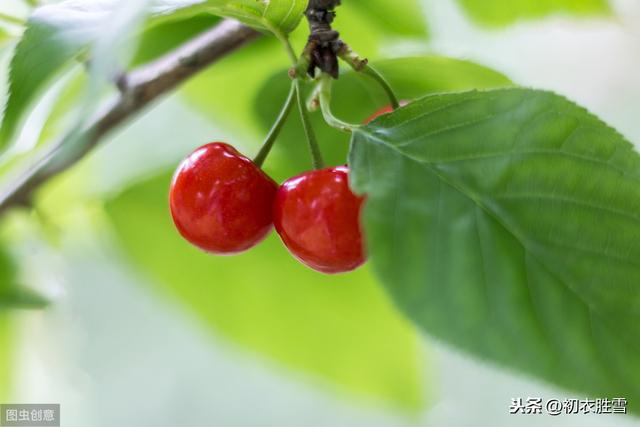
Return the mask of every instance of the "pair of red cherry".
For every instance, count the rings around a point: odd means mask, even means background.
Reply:
[[[175,225],[185,239],[205,251],[220,254],[235,254],[249,249],[263,240],[274,225],[284,244],[294,256],[306,265],[318,271],[331,274],[350,271],[362,265],[366,258],[361,230],[360,219],[363,197],[356,196],[349,188],[347,166],[341,166],[308,172],[290,179],[279,186],[254,163],[226,143],[217,142],[201,146],[183,161],[174,175],[170,191],[170,208]],[[392,111],[391,107],[384,107],[364,122],[368,123],[382,114]]]
[[[365,257],[359,220],[363,198],[353,194],[348,185],[348,169],[343,166],[307,172],[290,179],[280,187],[254,163],[227,144],[218,142],[200,147],[182,162],[175,175],[170,190],[170,205],[173,219],[182,236],[196,246],[206,251],[219,254],[235,254],[253,247],[265,238],[274,224],[283,242],[294,256],[313,269],[326,273],[338,273],[352,270],[364,263]]]

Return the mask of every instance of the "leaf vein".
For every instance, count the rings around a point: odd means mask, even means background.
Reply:
[[[499,199],[512,199],[514,200],[523,199],[519,202],[525,203],[527,199],[536,199],[556,201],[561,203],[578,206],[590,209],[597,210],[613,214],[640,223],[640,216],[631,213],[623,210],[588,202],[586,201],[567,197],[548,194],[536,193],[528,193],[524,192],[520,193],[515,193],[505,193],[494,196]]]

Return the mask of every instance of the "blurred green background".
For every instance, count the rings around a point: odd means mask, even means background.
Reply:
[[[291,258],[274,235],[252,252],[233,258],[217,258],[202,254],[182,241],[173,228],[166,205],[170,174],[182,157],[201,144],[214,140],[228,141],[249,155],[254,154],[287,93],[287,58],[275,39],[265,37],[219,62],[144,113],[87,158],[39,192],[34,210],[10,212],[0,223],[0,237],[16,269],[7,263],[4,286],[25,285],[51,301],[45,310],[15,311],[0,305],[0,402],[61,403],[64,426],[440,426],[501,425],[625,426],[640,425],[632,416],[509,417],[511,397],[583,398],[470,358],[417,332],[392,305],[368,268],[344,276],[328,277],[311,272]],[[640,82],[640,4],[635,0],[482,1],[478,0],[344,0],[336,26],[355,49],[373,60],[404,99],[435,92],[517,84],[556,91],[588,107],[633,141],[640,141]],[[10,180],[12,168],[30,164],[35,155],[71,127],[83,111],[83,91],[88,83],[79,65],[73,65],[39,99],[3,168],[3,180]],[[122,53],[131,67],[153,59],[218,22],[216,18],[203,14],[156,25]],[[335,86],[334,107],[340,117],[359,122],[385,103],[385,97],[367,79],[346,73]],[[279,181],[311,167],[297,117],[293,115],[265,169]],[[325,154],[331,164],[344,163],[349,139],[324,126],[318,114],[312,116]],[[10,57],[21,27],[0,17],[0,93],[4,94]],[[18,0],[2,0],[0,12],[23,20],[32,7]],[[295,48],[303,46],[307,31],[304,23],[292,35]]]

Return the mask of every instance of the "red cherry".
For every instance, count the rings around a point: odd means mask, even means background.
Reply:
[[[170,208],[175,225],[183,237],[196,246],[206,251],[219,254],[233,254],[249,249],[264,239],[272,227],[272,216],[273,202],[278,188],[277,184],[249,159],[240,154],[228,144],[218,142],[205,145],[197,149],[182,162],[175,173],[170,190]]]
[[[383,107],[378,110],[364,121],[364,124],[368,124],[380,116],[386,114],[390,113],[394,111],[393,107],[390,105],[386,105],[388,106]],[[409,104],[409,101],[403,100],[400,101],[400,107],[405,106]]]
[[[312,171],[290,179],[283,184],[278,191],[274,207],[274,224],[282,240],[292,254],[306,265],[320,272],[331,274],[351,271],[363,264],[366,258],[363,243],[360,221],[361,208],[364,198],[356,196],[350,189],[348,183],[348,168],[343,166]]]

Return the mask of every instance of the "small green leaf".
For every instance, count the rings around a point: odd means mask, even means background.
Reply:
[[[499,27],[509,25],[524,19],[537,19],[552,14],[568,14],[578,16],[592,16],[609,15],[611,11],[607,0],[511,0],[507,1],[501,0],[458,0],[470,16],[480,24],[492,27]]]
[[[167,196],[171,175],[166,174],[134,186],[107,204],[107,210],[120,241],[135,265],[149,273],[163,294],[192,311],[215,332],[244,347],[345,391],[406,408],[416,408],[423,405],[420,344],[416,334],[394,309],[367,269],[341,276],[325,276],[308,269],[292,258],[275,235],[251,251],[234,257],[218,257],[203,253],[187,244],[178,234],[168,213]]]
[[[232,0],[211,8],[212,13],[222,16],[234,18],[250,26],[258,29],[272,32],[278,35],[285,35],[291,32],[297,27],[307,6],[307,0],[271,0],[267,1],[245,0]]]
[[[429,96],[378,120],[354,133],[350,161],[354,189],[368,194],[365,223],[372,264],[400,308],[417,324],[434,335],[480,357],[518,369],[548,381],[598,397],[627,397],[632,405],[640,400],[640,257],[640,157],[628,141],[585,110],[557,95],[520,88]]]
[[[292,32],[299,24],[307,7],[308,1],[306,0],[270,0],[268,5],[264,13],[264,18],[269,21],[271,26],[276,28],[286,34]]]

